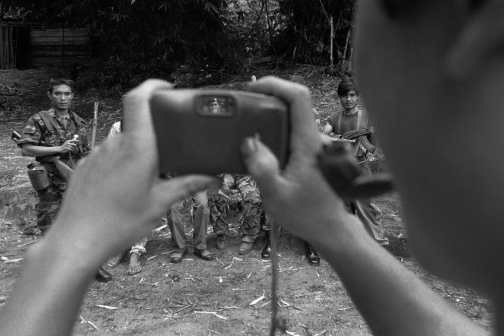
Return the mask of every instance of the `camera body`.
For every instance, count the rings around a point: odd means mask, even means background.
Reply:
[[[223,173],[240,174],[247,174],[240,149],[245,139],[257,135],[277,157],[282,168],[287,164],[289,148],[289,112],[286,104],[277,98],[261,94],[242,91],[211,89],[178,89],[155,92],[150,102],[153,123],[156,134],[160,173],[169,175],[192,174],[219,174]]]

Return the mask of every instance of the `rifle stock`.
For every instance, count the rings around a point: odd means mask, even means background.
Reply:
[[[45,156],[44,161],[51,162],[54,164],[56,169],[61,176],[68,182],[70,179],[72,175],[73,171],[74,170],[62,161],[56,156],[51,156],[53,157],[46,157]]]

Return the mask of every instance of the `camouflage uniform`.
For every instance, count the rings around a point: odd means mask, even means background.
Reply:
[[[58,117],[54,109],[49,110],[39,112],[31,116],[27,121],[22,132],[23,137],[17,141],[18,146],[29,144],[38,146],[53,147],[62,145],[65,141],[70,140],[76,135],[79,135],[79,142],[78,150],[71,153],[58,154],[59,159],[73,169],[79,160],[89,152],[89,146],[87,140],[87,134],[88,130],[86,122],[75,113],[69,111],[69,118]],[[67,186],[67,181],[60,174],[53,163],[46,160],[46,157],[36,157],[36,160],[42,164],[47,171],[50,184],[46,189],[37,191],[40,202],[36,205],[37,215],[37,224],[42,232],[46,231],[56,216],[62,200],[64,192]]]
[[[243,200],[243,217],[241,225],[242,240],[243,242],[254,243],[261,230],[261,218],[266,219],[262,205],[262,199],[258,188],[255,181],[249,176],[238,176],[236,179],[236,184]]]
[[[225,218],[229,217],[232,211],[241,201],[241,196],[238,190],[235,187],[235,182],[234,177],[228,174],[220,175],[223,181],[221,189],[215,192],[212,192],[209,196],[210,218],[213,228],[214,233],[219,236],[225,234],[228,228],[228,224]]]

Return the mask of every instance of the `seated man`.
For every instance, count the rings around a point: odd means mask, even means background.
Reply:
[[[209,198],[210,214],[210,221],[212,225],[214,233],[216,234],[216,247],[221,250],[225,248],[226,244],[226,235],[228,228],[228,220],[233,208],[242,201],[238,190],[234,188],[235,184],[233,176],[229,174],[222,174],[219,178],[222,178],[222,184],[221,188],[211,194]]]
[[[262,201],[260,193],[254,180],[250,176],[244,175],[238,175],[235,181],[237,188],[240,192],[241,195],[243,212],[240,228],[241,232],[242,242],[239,248],[239,254],[244,255],[251,251],[260,231],[261,227],[260,220],[262,211]]]
[[[210,211],[208,205],[208,200],[207,191],[201,191],[192,197],[178,202],[173,205],[167,215],[168,222],[172,237],[177,247],[175,251],[170,254],[170,261],[173,263],[180,263],[187,252],[185,230],[185,223],[193,223],[193,239],[194,255],[204,260],[213,260],[214,256],[207,248],[207,230],[209,222]]]
[[[129,250],[129,263],[127,273],[129,275],[139,274],[142,270],[142,265],[140,260],[142,255],[146,253],[146,246],[148,239],[145,237],[135,243]],[[119,135],[122,131],[122,121],[116,121],[111,127],[109,131],[108,137],[110,138]],[[116,267],[121,261],[123,257],[126,253],[122,253],[109,260],[108,265],[110,267]]]

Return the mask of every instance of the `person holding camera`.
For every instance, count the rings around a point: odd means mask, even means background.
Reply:
[[[486,330],[456,310],[370,237],[359,218],[347,211],[343,199],[330,187],[318,167],[321,139],[313,119],[310,92],[305,86],[271,77],[262,78],[249,86],[251,90],[280,97],[289,106],[291,119],[290,158],[287,166],[281,170],[276,156],[256,137],[246,138],[242,147],[245,163],[261,190],[266,211],[286,229],[314,245],[334,269],[373,334],[390,336],[409,335],[504,335],[504,299],[502,293],[503,273],[500,266],[504,252],[504,210],[501,203],[504,196],[504,158],[495,155],[502,147],[504,60],[500,47],[504,37],[504,7],[501,0],[475,1],[388,1],[364,0],[359,3],[355,44],[357,77],[402,199],[410,246],[419,263],[431,272],[447,280],[472,288],[490,299],[494,307],[493,330]],[[146,234],[157,225],[160,215],[174,202],[211,187],[217,180],[207,176],[183,176],[167,181],[159,179],[157,150],[149,109],[149,99],[155,90],[172,88],[167,82],[149,80],[124,96],[125,116],[129,126],[121,138],[106,142],[77,169],[57,218],[46,236],[28,251],[23,272],[0,316],[0,335],[69,335],[95,269],[109,257]],[[464,148],[464,155],[453,155],[453,148]]]

